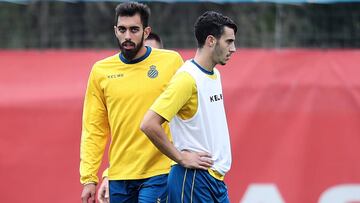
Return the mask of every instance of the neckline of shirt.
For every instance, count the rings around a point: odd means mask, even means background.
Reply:
[[[122,62],[126,64],[133,64],[138,63],[146,59],[150,54],[152,50],[152,48],[148,46],[145,46],[147,50],[146,49],[146,53],[142,56],[136,59],[132,60],[130,60],[130,61],[125,58],[121,52],[119,55],[119,57]]]
[[[194,59],[191,59],[191,62],[195,65],[204,73],[208,75],[214,75],[214,71],[209,71],[204,68],[199,64],[197,62],[196,63]]]

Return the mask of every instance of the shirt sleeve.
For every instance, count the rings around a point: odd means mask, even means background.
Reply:
[[[177,66],[176,70],[178,70],[184,63],[183,59],[179,53],[177,53],[178,57],[177,56],[176,68]]]
[[[191,97],[194,91],[194,87],[196,87],[194,78],[190,74],[186,72],[177,72],[174,76],[169,83],[167,87],[164,91],[156,100],[150,109],[158,114],[168,121],[170,121],[181,109],[188,101]]]
[[[90,74],[86,92],[85,96],[83,112],[82,129],[80,152],[80,181],[83,185],[89,182],[98,182],[97,172],[98,172],[106,145],[110,132],[105,101],[102,89],[100,87],[100,81],[96,72],[95,65]]]
[[[184,63],[184,62],[181,56],[178,52],[173,52],[175,53],[175,57],[173,57],[173,61],[171,67],[174,72],[173,71],[173,75],[175,75],[177,71]]]

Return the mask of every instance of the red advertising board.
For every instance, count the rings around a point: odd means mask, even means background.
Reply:
[[[239,49],[225,67],[218,67],[222,74],[224,98],[232,145],[233,160],[232,167],[225,179],[228,187],[231,202],[254,203],[360,203],[360,50],[283,50]],[[117,52],[113,50],[43,51],[3,51],[0,54],[0,159],[2,202],[80,202],[81,186],[79,182],[79,151],[83,97],[90,68],[94,62]],[[179,50],[183,57],[187,60],[194,54],[194,50]]]

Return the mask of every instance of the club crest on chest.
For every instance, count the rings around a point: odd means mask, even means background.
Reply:
[[[149,78],[156,78],[158,75],[158,70],[156,70],[156,66],[154,65],[152,65],[148,68],[150,68],[147,74]]]

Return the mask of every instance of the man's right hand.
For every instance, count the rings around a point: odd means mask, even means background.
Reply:
[[[186,168],[198,169],[207,170],[212,166],[213,162],[213,161],[210,154],[205,152],[195,152],[185,151],[181,151],[182,159],[180,164]]]
[[[82,203],[88,203],[88,202],[92,203],[96,203],[96,197],[95,199],[96,189],[96,184],[94,183],[90,183],[88,184],[87,184],[83,186],[83,190],[81,196]]]

